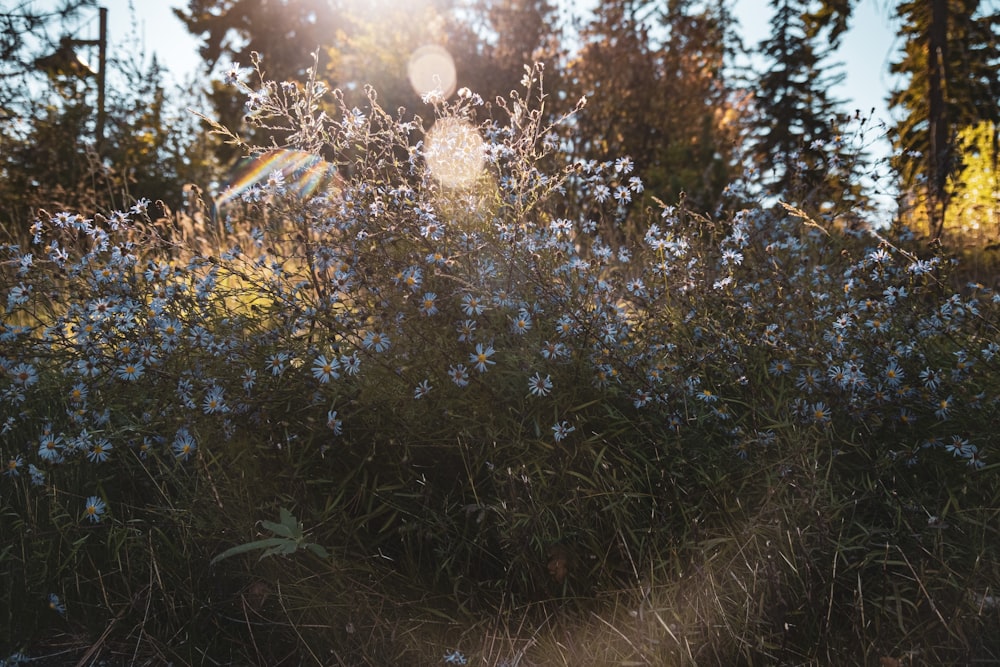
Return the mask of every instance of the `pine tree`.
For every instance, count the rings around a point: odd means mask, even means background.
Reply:
[[[553,0],[470,0],[469,5],[463,13],[463,18],[469,30],[464,33],[458,30],[453,31],[456,50],[462,57],[459,65],[460,75],[468,81],[467,85],[489,102],[499,96],[506,97],[513,90],[519,89],[525,66],[540,63],[544,67],[546,91],[558,95],[560,70],[562,55],[562,23]],[[462,43],[463,37],[472,41]]]
[[[850,156],[846,155],[838,130],[844,120],[839,111],[839,102],[832,98],[829,90],[843,79],[843,74],[825,65],[832,47],[822,47],[817,44],[824,36],[830,44],[836,44],[836,24],[831,28],[829,37],[818,19],[809,13],[811,3],[807,0],[772,0],[771,36],[760,44],[760,50],[769,61],[756,86],[754,131],[751,138],[752,154],[767,189],[801,207],[816,209],[848,200],[854,203],[858,195],[857,187],[842,170],[843,165],[852,163]]]
[[[0,0],[0,122],[19,116],[23,117],[45,112],[49,100],[39,95],[38,82],[43,75],[36,63],[39,57],[53,54],[60,45],[60,38],[71,34],[86,16],[86,12],[96,9],[96,0],[62,0],[43,11],[31,2],[9,2]]]
[[[0,125],[0,240],[19,239],[28,230],[25,224],[38,209],[69,210],[83,214],[126,208],[137,198],[146,197],[179,207],[185,182],[207,184],[214,175],[211,159],[201,150],[207,140],[183,108],[193,105],[194,93],[165,90],[165,72],[139,48],[121,56],[112,50],[108,62],[104,125],[99,154],[96,138],[96,88],[94,78],[84,70],[63,67],[54,56],[74,55],[58,49],[71,46],[67,39],[87,39],[87,21],[96,17],[96,0],[62,0],[58,3],[0,2]]]
[[[904,76],[903,87],[891,93],[890,106],[905,113],[893,129],[896,154],[895,165],[900,175],[904,196],[923,198],[928,232],[932,238],[941,237],[952,197],[949,181],[962,169],[958,138],[961,131],[987,121],[997,123],[1000,119],[1000,13],[980,14],[981,0],[909,0],[898,5],[896,12],[901,20],[901,34],[905,40],[902,58],[891,65],[891,72]]]
[[[650,1],[606,0],[597,6],[592,20],[581,29],[582,46],[568,64],[566,77],[570,101],[587,95],[588,105],[579,115],[572,131],[576,154],[601,161],[630,155],[648,190],[674,200],[683,193],[689,206],[702,211],[714,211],[720,204],[730,176],[737,129],[734,100],[724,76],[733,24],[722,3],[673,0],[664,6]]]

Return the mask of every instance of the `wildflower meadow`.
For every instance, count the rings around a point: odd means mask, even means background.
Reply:
[[[28,221],[30,242],[0,246],[0,462],[0,665],[70,656],[67,664],[295,665],[862,665],[985,664],[1000,660],[1000,482],[1000,292],[964,278],[962,264],[897,229],[837,224],[764,199],[718,216],[692,211],[674,194],[647,191],[627,155],[578,161],[561,154],[573,115],[546,126],[540,69],[529,68],[516,95],[488,103],[466,88],[425,119],[381,108],[375,90],[356,108],[314,76],[302,83],[259,81],[252,71],[233,71],[228,81],[245,93],[248,120],[284,133],[281,145],[244,148],[258,169],[219,198],[218,209],[185,235],[153,226],[146,199],[114,212],[47,211]]]

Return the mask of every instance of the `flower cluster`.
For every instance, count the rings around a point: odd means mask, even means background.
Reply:
[[[849,443],[861,431],[892,457],[914,463],[933,450],[977,469],[989,453],[968,426],[997,405],[988,380],[995,373],[1000,297],[981,285],[950,293],[939,258],[918,257],[875,231],[836,230],[788,213],[749,208],[710,228],[685,209],[661,205],[634,239],[616,226],[645,192],[628,157],[542,170],[560,143],[531,108],[532,90],[501,108],[509,118],[474,121],[486,109],[472,94],[438,112],[462,133],[435,133],[435,158],[461,151],[463,178],[446,181],[425,161],[433,128],[389,116],[371,98],[371,110],[348,109],[338,120],[317,111],[322,85],[250,90],[250,120],[282,111],[309,125],[287,150],[341,156],[320,169],[296,159],[273,159],[270,175],[226,196],[248,206],[231,208],[226,227],[244,231],[218,252],[177,258],[138,233],[146,202],[106,217],[59,213],[33,221],[33,247],[3,246],[1,393],[3,476],[45,486],[50,475],[69,466],[103,469],[127,457],[188,465],[210,444],[250,431],[272,438],[365,438],[373,409],[450,419],[468,403],[518,405],[524,437],[562,448],[589,437],[587,412],[576,408],[597,396],[678,434],[690,429],[714,433],[742,457],[773,444],[775,424],[794,424]],[[92,494],[81,505],[83,518],[97,524],[108,514],[106,500]],[[319,173],[327,179],[320,189],[293,187]]]

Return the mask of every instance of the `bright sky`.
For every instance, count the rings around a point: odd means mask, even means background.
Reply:
[[[890,83],[888,64],[894,53],[894,37],[890,16],[892,9],[889,0],[863,0],[856,8],[851,30],[846,36],[836,58],[845,64],[846,82],[836,89],[839,98],[844,99],[850,110],[859,109],[866,113],[874,107],[877,118],[888,120],[885,101]],[[101,4],[109,9],[109,40],[115,49],[134,49],[136,44],[131,27],[133,15],[129,8],[134,6],[138,32],[138,46],[144,46],[147,53],[157,53],[160,62],[182,79],[198,70],[197,41],[187,33],[182,24],[172,13],[172,7],[185,7],[183,0],[104,0]],[[755,45],[768,34],[770,11],[765,0],[736,0],[736,13],[741,23],[745,44]],[[87,25],[96,34],[96,19]]]
[[[834,60],[844,64],[845,81],[834,90],[835,96],[845,102],[844,111],[859,109],[865,116],[874,108],[874,121],[889,121],[886,100],[891,83],[888,68],[897,48],[894,35],[892,12],[895,3],[890,0],[862,0],[856,7],[851,26]],[[178,82],[185,81],[192,75],[204,76],[197,53],[198,43],[173,14],[172,8],[186,6],[185,0],[103,0],[101,4],[109,9],[109,41],[114,53],[141,48],[149,55],[156,53],[160,63],[171,71]],[[749,46],[755,46],[768,35],[771,12],[767,0],[735,0],[735,13],[741,24],[744,43]],[[95,11],[93,20],[85,20],[82,38],[97,38],[97,20]],[[880,157],[888,154],[888,144],[884,140],[875,142],[870,148],[871,155]],[[475,82],[457,82],[473,88]],[[136,23],[136,30],[131,29],[133,19]],[[868,140],[876,140],[875,135],[869,135]]]
[[[892,16],[893,4],[887,0],[863,0],[857,4],[850,23],[851,29],[844,37],[841,46],[832,61],[843,63],[846,80],[835,91],[837,98],[844,100],[846,108],[851,111],[858,109],[867,114],[874,106],[877,118],[888,121],[886,100],[891,83],[888,71],[890,62],[895,56],[896,47]],[[755,46],[769,35],[771,11],[764,0],[736,0],[735,14],[740,21],[746,46]]]
[[[197,52],[199,41],[189,34],[183,24],[173,13],[173,8],[186,8],[187,3],[182,0],[101,0],[100,5],[107,8],[109,17],[108,37],[112,50],[132,49],[135,42],[133,35],[132,22],[136,22],[138,46],[144,49],[148,55],[156,54],[160,64],[166,67],[180,80],[185,80],[191,74],[199,70],[201,62]]]

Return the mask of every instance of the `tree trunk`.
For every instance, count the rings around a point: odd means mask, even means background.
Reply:
[[[948,125],[946,117],[945,90],[947,79],[947,44],[948,0],[929,0],[931,12],[931,19],[928,31],[928,50],[927,55],[928,77],[929,164],[928,185],[928,210],[929,226],[932,238],[939,238],[943,231],[946,206],[946,187],[950,161],[950,150]]]

